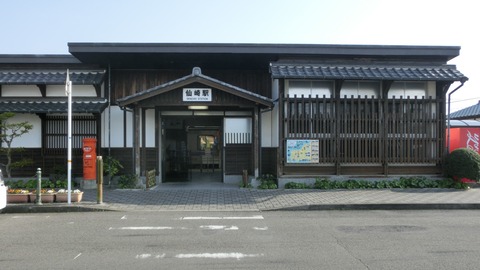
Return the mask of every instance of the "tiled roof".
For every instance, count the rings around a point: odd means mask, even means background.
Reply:
[[[33,85],[37,84],[56,85],[60,85],[65,84],[66,76],[66,71],[46,71],[42,72],[36,71],[0,71],[0,84],[13,85],[24,85],[29,84]],[[82,72],[77,71],[73,72],[70,72],[70,79],[74,85],[89,85],[98,84],[102,83],[104,78],[105,72],[103,71],[88,71]]]
[[[459,81],[469,79],[453,67],[417,67],[413,66],[405,67],[381,66],[352,66],[330,65],[308,64],[286,63],[270,63],[270,71],[273,78],[299,78],[332,79],[370,80],[424,80],[447,81]]]
[[[50,98],[0,98],[0,112],[31,113],[68,113],[68,104],[67,97],[52,97]],[[101,113],[108,106],[108,102],[105,98],[85,97],[72,97],[72,113]]]
[[[450,114],[450,119],[466,119],[479,118],[480,116],[480,102],[476,104],[458,111],[451,113]]]

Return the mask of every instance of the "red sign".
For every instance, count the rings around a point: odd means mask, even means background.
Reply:
[[[480,128],[471,128],[460,127],[456,128],[451,128],[450,133],[450,152],[458,148],[468,148],[473,150],[480,154]]]

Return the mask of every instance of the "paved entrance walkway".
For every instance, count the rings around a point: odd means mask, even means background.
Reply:
[[[468,190],[440,189],[389,189],[367,190],[273,190],[241,189],[234,185],[228,185],[220,183],[199,184],[186,183],[164,184],[152,190],[134,190],[104,189],[103,204],[97,204],[97,190],[86,190],[82,202],[69,205],[56,203],[38,206],[34,204],[26,204],[8,205],[4,212],[11,212],[94,211],[199,211],[257,211],[280,210],[319,210],[342,209],[480,209],[480,187]]]

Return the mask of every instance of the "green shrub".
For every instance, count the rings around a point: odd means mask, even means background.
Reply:
[[[475,151],[471,149],[464,148],[460,148],[452,151],[448,156],[446,160],[446,172],[447,176],[452,178],[457,179],[465,178],[477,181],[480,180],[480,155]]]
[[[285,189],[310,189],[311,187],[311,186],[305,183],[304,183],[289,182],[285,184]]]
[[[425,177],[401,177],[400,179],[394,180],[369,181],[365,180],[357,180],[335,181],[329,180],[325,178],[317,178],[313,187],[316,189],[374,189],[397,188],[450,188],[463,189],[468,188],[468,185],[449,178],[440,180],[428,179]],[[289,188],[294,188],[292,184]]]
[[[104,160],[103,161],[103,174],[106,176],[113,176],[117,175],[120,171],[120,170],[124,168],[120,161],[110,156],[106,156]]]
[[[258,187],[260,189],[277,189],[276,177],[274,175],[270,174],[265,174],[257,178],[261,183]]]
[[[124,189],[132,189],[137,187],[138,178],[137,175],[133,174],[125,174],[127,175],[122,175],[119,180],[118,183],[119,188]]]

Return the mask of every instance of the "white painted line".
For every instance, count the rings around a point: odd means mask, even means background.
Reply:
[[[168,230],[175,229],[172,227],[163,227],[159,226],[161,227],[117,227],[119,228],[110,227],[109,230],[143,230]]]
[[[263,216],[259,215],[258,216],[242,217],[225,217],[222,219],[231,220],[263,220],[264,218]]]
[[[260,215],[256,216],[238,217],[184,217],[180,219],[182,220],[259,220],[264,219],[264,217]]]
[[[72,259],[75,260],[83,254],[81,253],[80,253],[75,257]]]
[[[264,255],[262,254],[253,254],[233,253],[198,253],[194,254],[178,254],[174,257],[182,259],[199,258],[223,259],[228,259],[233,258],[238,260],[249,257],[259,257]]]
[[[268,230],[268,227],[253,227],[254,230],[264,231]]]
[[[236,226],[232,226],[228,227],[223,225],[203,225],[205,226],[200,226],[201,229],[219,230],[237,230],[240,229]]]
[[[185,217],[181,218],[181,220],[219,220],[223,218],[221,217]]]
[[[151,254],[139,254],[134,257],[137,259],[148,259],[150,258],[161,259],[165,258],[166,254],[164,253],[162,254],[158,254],[154,256]]]
[[[123,220],[127,219],[127,216],[125,215],[121,217],[121,220]]]
[[[147,259],[153,256],[150,254],[138,254],[140,255],[136,255],[136,259]]]

